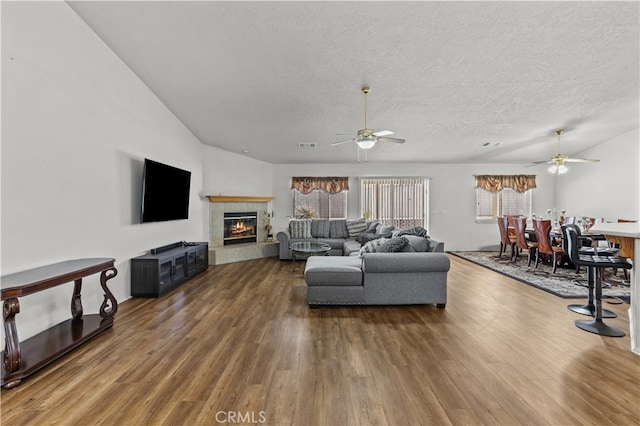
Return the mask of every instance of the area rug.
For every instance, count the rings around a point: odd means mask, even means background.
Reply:
[[[498,252],[472,251],[474,252],[452,252],[450,253],[507,276],[526,284],[540,289],[563,298],[586,298],[588,294],[586,268],[582,267],[577,275],[574,268],[564,267],[557,267],[556,274],[552,273],[552,266],[541,262],[536,269],[532,261],[531,267],[527,267],[527,255],[521,256],[515,264],[510,261],[508,254],[503,254],[502,258],[498,259]],[[617,274],[613,275],[613,269],[609,268],[604,270],[603,279],[603,296],[610,303],[622,302],[629,303],[630,299],[630,286],[624,283],[624,276],[622,271],[618,270]]]

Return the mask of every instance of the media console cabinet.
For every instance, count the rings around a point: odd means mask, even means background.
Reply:
[[[112,258],[88,258],[65,261],[0,277],[2,285],[1,296],[3,303],[3,310],[5,341],[5,349],[2,353],[2,365],[0,386],[9,389],[19,385],[22,379],[54,361],[113,325],[114,317],[117,311],[117,301],[107,286],[107,281],[116,276],[117,272]],[[71,300],[71,318],[22,342],[18,338],[15,317],[20,311],[19,297],[25,296],[62,285],[74,281],[74,288]],[[81,299],[82,277],[100,273],[100,284],[104,292],[104,298],[98,314],[84,315]]]
[[[151,253],[131,259],[131,294],[135,297],[158,297],[177,287],[208,268],[208,242],[183,243],[179,242],[151,250]]]

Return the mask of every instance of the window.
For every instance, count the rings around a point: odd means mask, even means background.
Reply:
[[[321,218],[330,219],[347,217],[347,193],[349,188],[348,181],[348,177],[293,177],[291,186],[293,195],[293,206],[294,210],[293,215],[298,218]]]
[[[536,186],[536,182],[535,175],[475,175],[476,201],[476,221],[480,222],[485,221],[494,221],[498,216],[511,215],[517,215],[530,216],[531,210],[532,191]]]
[[[293,194],[294,217],[301,217],[326,218],[328,219],[339,218],[347,218],[347,190],[334,194],[329,193],[319,189],[314,190],[308,194],[304,194],[294,189]]]
[[[511,215],[517,215],[530,216],[531,208],[532,191],[528,190],[523,193],[520,193],[510,188],[504,188],[496,193],[489,192],[481,188],[476,188],[476,195],[477,202],[476,217],[476,221],[494,221],[498,216]]]
[[[388,225],[393,225],[398,228],[408,228],[420,226],[428,229],[428,179],[424,178],[369,178],[361,180],[361,209],[364,215]]]

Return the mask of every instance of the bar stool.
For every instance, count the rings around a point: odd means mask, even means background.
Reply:
[[[594,268],[587,268],[587,275],[588,299],[587,305],[573,304],[568,305],[567,308],[572,311],[584,315],[595,317],[596,311],[596,307],[594,302],[595,272]],[[576,232],[578,241],[578,255],[584,255],[613,256],[617,254],[617,249],[599,249],[592,247],[585,247],[580,240],[581,234],[580,228],[574,224],[569,224],[567,225],[563,225],[571,228]],[[616,318],[617,314],[612,311],[606,309],[602,309],[602,318]],[[563,250],[567,253],[566,239],[562,238]],[[578,272],[580,265],[576,265],[576,272]]]
[[[625,335],[624,331],[614,327],[606,325],[603,321],[602,296],[602,269],[612,267],[624,269],[631,269],[631,265],[624,259],[617,256],[602,256],[579,253],[578,236],[575,228],[565,225],[561,226],[563,237],[563,242],[566,246],[566,252],[572,262],[577,266],[579,265],[589,267],[595,283],[595,318],[592,320],[576,320],[575,325],[579,328],[586,331],[604,336],[615,337],[621,337]]]
[[[612,256],[617,255],[619,251],[617,248],[593,246],[593,243],[599,240],[593,240],[591,236],[587,235],[583,235],[579,226],[575,224],[567,224],[567,226],[571,226],[576,232],[578,237],[579,243],[579,254],[586,254],[604,256]],[[591,244],[587,246],[583,244],[586,241],[591,241]],[[579,272],[580,265],[576,265],[576,272]]]

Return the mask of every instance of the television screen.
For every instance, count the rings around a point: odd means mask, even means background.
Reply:
[[[188,218],[191,172],[150,160],[146,158],[144,163],[141,223],[184,219]]]

